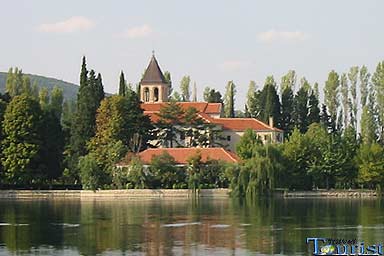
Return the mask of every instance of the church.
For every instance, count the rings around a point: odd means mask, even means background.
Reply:
[[[197,110],[197,115],[206,123],[213,125],[222,132],[220,147],[202,147],[191,149],[185,142],[189,138],[180,138],[180,145],[185,146],[177,149],[173,148],[152,148],[139,153],[139,157],[147,162],[154,156],[166,151],[175,158],[177,162],[184,163],[187,158],[195,152],[199,151],[203,158],[208,158],[232,162],[238,159],[235,154],[236,145],[240,140],[246,129],[251,129],[256,132],[260,139],[264,143],[281,143],[283,140],[283,131],[273,126],[272,118],[268,124],[254,118],[222,118],[222,103],[192,102],[177,102],[185,110],[189,108],[193,108]],[[141,107],[146,115],[150,117],[151,121],[155,124],[159,119],[158,114],[161,108],[168,104],[168,98],[170,87],[163,74],[156,58],[153,54],[146,70],[140,83],[140,91]]]

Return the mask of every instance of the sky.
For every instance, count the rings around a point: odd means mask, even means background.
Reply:
[[[217,89],[223,94],[228,81],[233,80],[237,88],[236,107],[243,108],[250,79],[255,81],[260,89],[267,75],[273,75],[278,82],[288,70],[296,70],[299,79],[304,75],[310,83],[318,82],[321,90],[328,74],[333,69],[340,73],[345,72],[353,65],[367,65],[372,73],[378,62],[384,60],[384,0],[283,0],[247,1],[211,0],[179,1],[175,0],[107,1],[96,0],[90,1],[14,0],[1,2],[0,21],[0,71],[6,71],[11,67],[21,67],[24,73],[36,74],[55,78],[78,84],[82,56],[86,55],[88,68],[102,74],[106,93],[114,93],[118,91],[119,74],[122,69],[129,83],[137,83],[148,64],[153,50],[163,71],[168,70],[171,74],[174,89],[178,89],[181,78],[188,74],[197,87],[198,99],[202,100],[203,89],[207,86]]]

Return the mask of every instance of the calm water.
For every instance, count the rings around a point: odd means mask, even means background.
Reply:
[[[56,200],[0,201],[0,255],[276,255],[310,255],[311,250],[305,243],[306,237],[325,237],[363,240],[367,243],[384,242],[384,202],[376,199],[340,199],[336,200],[320,199],[276,199],[274,200],[261,200],[252,203],[244,204],[231,200],[204,200],[194,201],[186,200],[102,201]]]

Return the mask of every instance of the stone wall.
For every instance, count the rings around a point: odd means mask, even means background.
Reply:
[[[317,191],[286,191],[281,194],[283,197],[288,198],[319,198],[317,197],[326,198],[355,198],[376,197],[380,196],[383,194],[373,190],[319,190]]]
[[[159,198],[178,198],[182,199],[196,197],[194,196],[205,198],[229,198],[229,189],[206,189],[198,190],[194,194],[192,190],[184,189],[128,189],[126,190],[99,190],[95,191],[87,190],[4,190],[0,191],[0,199],[58,199],[62,198],[77,199],[89,199],[93,198],[114,199],[122,198],[120,199]]]

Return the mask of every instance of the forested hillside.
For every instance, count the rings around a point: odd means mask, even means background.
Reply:
[[[76,99],[77,94],[78,90],[78,85],[70,83],[60,80],[53,78],[46,77],[37,75],[28,74],[24,74],[24,75],[29,77],[31,81],[31,85],[32,84],[36,83],[39,88],[43,87],[47,88],[50,93],[54,86],[57,86],[63,90],[63,95],[65,99]],[[5,72],[0,72],[0,92],[3,93],[5,92],[5,88],[7,73]]]

